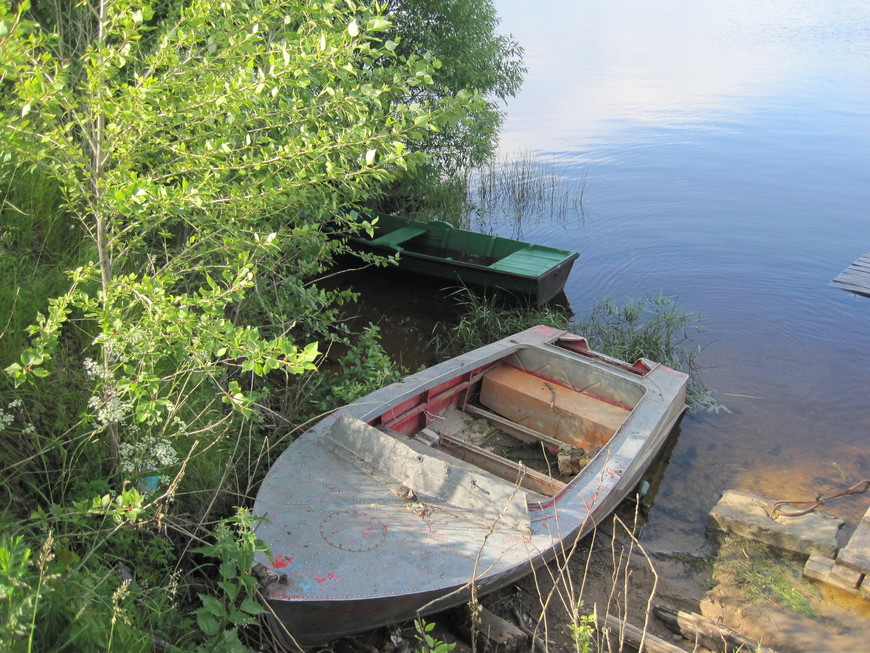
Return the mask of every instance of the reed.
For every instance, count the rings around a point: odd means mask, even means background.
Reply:
[[[524,223],[543,221],[563,223],[576,216],[582,217],[586,179],[584,175],[578,179],[567,176],[552,160],[547,160],[530,150],[523,150],[513,154],[503,156],[472,172],[469,179],[470,202],[474,206],[480,222],[485,224],[493,219],[507,219],[513,224],[515,237],[521,237]]]
[[[632,362],[645,357],[691,375],[687,389],[687,403],[690,411],[727,412],[727,408],[716,401],[714,391],[705,386],[702,379],[704,370],[700,360],[702,348],[693,342],[693,337],[702,331],[701,319],[697,315],[684,311],[674,299],[660,294],[639,300],[628,299],[620,305],[611,299],[602,299],[574,324],[575,333],[584,335],[594,349],[616,358]]]

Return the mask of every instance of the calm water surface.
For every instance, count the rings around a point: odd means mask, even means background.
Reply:
[[[870,476],[870,301],[827,285],[849,262],[870,251],[870,3],[845,0],[724,0],[720,2],[613,0],[606,2],[497,0],[503,31],[511,33],[524,45],[529,73],[521,94],[509,102],[501,149],[506,156],[529,150],[555,165],[569,184],[586,177],[582,215],[524,221],[522,238],[582,252],[565,290],[573,310],[580,314],[598,298],[640,298],[660,293],[676,298],[683,309],[701,315],[705,330],[697,338],[709,370],[704,380],[732,412],[684,419],[658,487],[644,540],[655,549],[697,552],[705,549],[704,516],[724,489],[735,488],[779,498],[809,498]],[[868,495],[842,500],[838,512],[854,524],[870,503]],[[514,222],[488,219],[484,227],[511,236]]]

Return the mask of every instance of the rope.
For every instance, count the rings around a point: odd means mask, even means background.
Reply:
[[[814,500],[810,501],[792,500],[781,500],[774,503],[771,516],[775,516],[777,513],[784,516],[793,517],[805,515],[823,505],[828,501],[844,496],[864,493],[870,490],[870,479],[865,479],[845,490],[831,495],[827,497],[820,495]],[[808,507],[792,512],[783,512],[779,506],[787,504],[796,505],[803,505]]]

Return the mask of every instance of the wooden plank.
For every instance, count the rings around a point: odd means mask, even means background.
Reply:
[[[619,642],[626,642],[634,649],[644,653],[686,653],[683,649],[655,636],[612,615],[607,615],[603,624],[599,621],[599,630],[603,631],[605,635],[612,635]],[[621,650],[620,645],[614,642],[614,650]]]
[[[861,581],[862,575],[841,565],[836,564],[834,560],[814,553],[809,558],[804,566],[803,575],[812,580],[851,594],[856,595],[858,585]]]
[[[518,483],[525,488],[546,496],[553,496],[565,487],[565,483],[481,448],[465,442],[451,435],[441,434],[442,448],[450,450],[451,454],[499,477],[513,483]]]
[[[870,289],[855,285],[851,284],[848,284],[832,282],[830,285],[848,291],[861,295],[866,296],[870,296]]]
[[[830,285],[858,294],[870,296],[870,253],[861,257],[854,262],[843,272],[832,281]]]
[[[853,268],[852,268],[840,274],[835,280],[836,281],[847,283],[851,282],[862,283],[870,279],[870,270],[866,270]]]
[[[525,653],[531,649],[528,634],[510,622],[500,617],[484,607],[478,605],[473,615],[468,605],[445,616],[451,624],[451,628],[468,643],[473,643],[475,649],[479,651],[487,651],[503,653]]]
[[[500,428],[500,429],[522,441],[527,443],[542,442],[556,448],[564,447],[566,443],[512,421],[502,416],[474,405],[469,404],[465,406],[464,411],[472,415],[485,419]]]
[[[727,628],[721,626],[697,614],[674,610],[657,604],[654,608],[654,614],[668,626],[672,631],[681,635],[687,640],[703,646],[713,651],[731,652],[736,651],[752,651],[756,653],[774,653],[770,648],[762,646],[756,641],[745,637]]]
[[[516,653],[529,651],[529,640],[527,635],[518,627],[495,614],[485,608],[481,607],[476,616],[477,620],[476,627],[477,631],[486,641],[488,645],[483,645],[483,650],[495,650],[507,653]]]
[[[850,591],[857,591],[864,577],[862,573],[842,564],[838,561],[835,561],[829,574],[828,581],[831,585],[839,586]]]
[[[602,447],[627,418],[629,411],[621,407],[506,365],[500,365],[486,374],[481,387],[480,402],[484,405],[514,422],[581,448]]]
[[[870,575],[870,510],[869,509],[861,521],[847,544],[839,553],[837,557],[837,562],[865,575]]]

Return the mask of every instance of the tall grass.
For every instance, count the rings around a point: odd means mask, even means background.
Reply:
[[[615,514],[583,540],[572,543],[552,563],[532,573],[531,580],[538,604],[536,614],[528,615],[533,637],[538,641],[538,650],[550,650],[549,643],[561,636],[569,641],[572,649],[578,653],[625,651],[623,632],[611,632],[605,623],[610,616],[639,627],[646,632],[652,613],[652,602],[658,583],[658,576],[651,559],[635,536],[638,514],[634,514],[634,526]],[[643,587],[636,586],[634,578],[651,577]],[[607,570],[610,578],[602,578],[602,568]]]
[[[437,354],[443,358],[449,358],[464,352],[487,344],[539,324],[546,324],[567,330],[571,325],[571,316],[568,310],[555,304],[541,307],[520,305],[504,300],[495,293],[482,296],[468,289],[462,288],[453,293],[460,315],[459,320],[453,324],[441,324],[436,327],[433,339]]]
[[[585,175],[578,179],[569,176],[554,163],[529,150],[491,159],[488,163],[472,170],[461,171],[447,178],[442,177],[436,170],[422,169],[397,192],[386,196],[378,208],[382,210],[411,216],[424,221],[436,219],[445,221],[457,226],[487,231],[494,222],[505,222],[512,227],[515,238],[521,238],[525,224],[542,221],[564,223],[575,217],[583,218],[583,199],[586,184]]]

